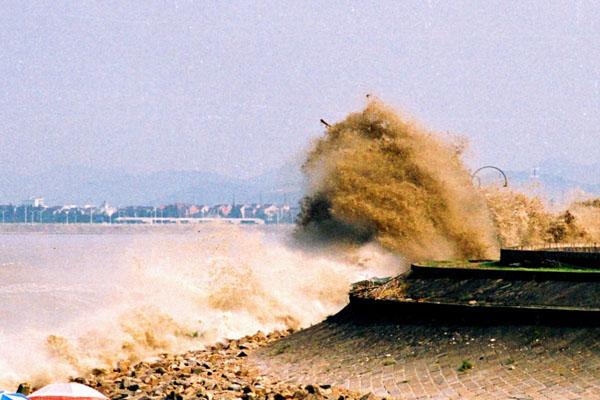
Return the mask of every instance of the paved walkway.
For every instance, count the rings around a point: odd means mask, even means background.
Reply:
[[[337,318],[329,320],[283,339],[253,355],[252,360],[267,374],[289,381],[342,385],[352,390],[403,399],[600,399],[600,327],[576,328],[528,326],[456,326],[412,322],[404,324],[385,322],[360,323]]]

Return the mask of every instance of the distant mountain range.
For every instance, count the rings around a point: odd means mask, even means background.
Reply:
[[[590,185],[597,188],[600,184],[600,162],[593,163],[584,165],[569,161],[557,159],[550,159],[541,163],[538,167],[540,172],[546,175],[560,177],[567,181],[579,183],[586,185]]]
[[[575,191],[581,191],[593,195],[600,195],[600,163],[586,165],[555,159],[542,162],[538,166],[527,171],[506,170],[510,186],[514,188],[521,189],[527,192],[534,192],[542,195],[548,199],[560,202],[568,200],[570,195]]]
[[[593,195],[600,195],[600,184],[586,183],[565,178],[561,176],[540,172],[535,175],[531,172],[517,171],[506,171],[509,179],[510,186],[518,189],[522,189],[526,192],[535,192],[544,195],[547,199],[559,201],[568,200],[569,196],[575,191],[581,191]]]
[[[129,174],[116,171],[83,168],[65,167],[34,174],[0,175],[0,205],[11,202],[18,204],[23,200],[35,196],[44,197],[47,204],[98,204],[105,200],[114,205],[155,205],[179,202],[201,204],[231,203],[234,199],[238,202],[281,202],[297,203],[301,196],[303,185],[302,177],[297,166],[286,165],[279,168],[249,179],[231,177],[207,171],[168,171],[143,174]]]
[[[293,204],[298,202],[303,193],[304,181],[298,164],[291,163],[249,179],[230,177],[207,171],[168,171],[143,174],[130,174],[112,170],[102,170],[78,167],[64,167],[42,172],[13,175],[0,174],[0,204],[11,203],[19,204],[22,200],[35,196],[45,197],[47,204],[98,204],[105,200],[114,205],[155,205],[178,202],[201,204],[231,203],[234,199],[238,202],[286,202]],[[506,171],[511,187],[534,189],[551,199],[561,201],[575,188],[591,194],[600,195],[600,164],[584,165],[558,160],[543,161],[535,171]]]

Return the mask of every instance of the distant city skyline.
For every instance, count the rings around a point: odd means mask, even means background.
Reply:
[[[5,224],[150,224],[154,225],[177,224],[193,224],[209,222],[216,220],[245,224],[268,223],[266,224],[294,223],[299,210],[297,206],[286,204],[261,203],[245,204],[228,203],[212,204],[185,204],[181,203],[165,204],[159,206],[137,205],[131,205],[120,207],[114,207],[105,202],[99,206],[91,205],[80,206],[74,205],[46,205],[43,198],[33,198],[18,204],[0,204],[0,223]]]
[[[372,93],[433,130],[464,135],[472,144],[465,158],[470,166],[493,164],[506,169],[526,170],[551,157],[589,165],[600,158],[600,10],[594,2],[371,2],[327,2],[319,5],[302,2],[121,2],[113,3],[40,1],[33,3],[11,1],[0,4],[0,160],[5,174],[34,174],[63,166],[115,170],[136,174],[160,171],[206,171],[242,178],[254,177],[301,158],[313,139],[323,133],[319,118],[334,122],[363,107],[365,93]]]

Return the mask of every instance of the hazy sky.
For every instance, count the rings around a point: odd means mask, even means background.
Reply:
[[[97,168],[122,168],[134,172],[174,169],[206,169],[231,175],[255,175],[298,156],[322,131],[318,118],[334,121],[363,106],[365,93],[374,93],[433,129],[465,134],[472,142],[471,164],[490,163],[507,168],[529,168],[545,158],[567,158],[582,162],[600,161],[600,7],[594,2],[396,2],[259,2],[39,2],[0,2],[0,158],[4,172],[34,171],[61,165],[78,165]]]

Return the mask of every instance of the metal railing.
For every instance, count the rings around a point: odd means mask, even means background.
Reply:
[[[545,243],[543,244],[527,245],[505,248],[508,250],[533,251],[554,251],[567,252],[590,253],[600,253],[600,245],[596,243]]]

